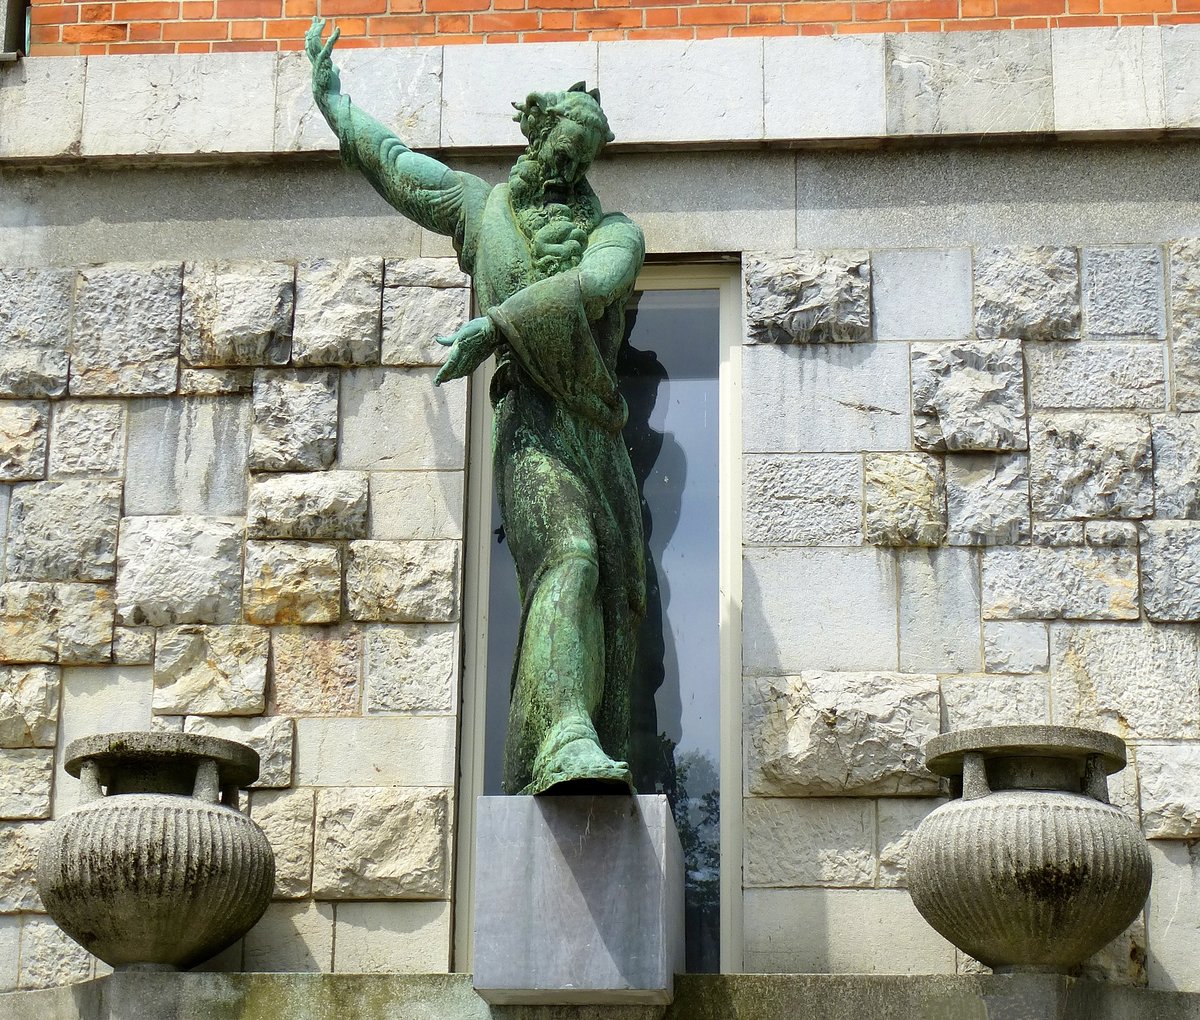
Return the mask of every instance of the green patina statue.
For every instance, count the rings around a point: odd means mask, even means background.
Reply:
[[[625,307],[644,258],[643,232],[622,214],[605,214],[585,175],[603,145],[612,138],[598,92],[578,84],[563,92],[532,93],[514,108],[528,145],[503,184],[494,186],[407,148],[391,131],[352,105],[330,56],[339,32],[323,43],[324,20],[316,18],[306,37],[315,101],[338,138],[344,162],[360,170],[384,199],[419,225],[452,238],[461,268],[473,277],[479,316],[440,342],[451,348],[436,382],[468,376],[494,353],[498,361],[490,392],[495,411],[492,459],[505,532],[517,569],[522,605],[517,657],[512,674],[504,770],[504,791],[527,794],[633,790],[627,754],[631,678],[638,630],[646,609],[642,519],[636,482],[621,432],[628,412],[616,383],[615,364],[624,331]]]

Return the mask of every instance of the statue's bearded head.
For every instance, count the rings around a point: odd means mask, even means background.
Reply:
[[[578,82],[565,92],[530,93],[524,103],[512,104],[517,111],[515,118],[529,143],[527,156],[539,164],[542,176],[548,188],[571,190],[581,181],[601,148],[614,137],[600,103],[599,89],[586,90],[584,82]]]

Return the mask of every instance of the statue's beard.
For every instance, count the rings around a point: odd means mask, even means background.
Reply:
[[[531,148],[519,158],[510,173],[509,184],[510,202],[519,227],[529,242],[532,261],[539,277],[552,276],[576,267],[581,260],[590,234],[602,217],[599,202],[584,176],[572,183],[565,181],[558,169],[545,165]]]

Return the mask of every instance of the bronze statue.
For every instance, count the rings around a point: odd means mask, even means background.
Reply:
[[[522,605],[518,650],[512,673],[504,772],[505,792],[530,794],[633,790],[627,755],[631,677],[638,629],[646,608],[641,509],[636,484],[621,431],[628,413],[616,383],[615,364],[624,329],[625,307],[644,258],[643,232],[621,213],[605,214],[585,175],[603,145],[613,138],[597,92],[579,83],[564,92],[533,93],[513,107],[528,145],[503,184],[494,186],[409,149],[391,131],[350,104],[330,55],[339,33],[323,44],[324,20],[315,17],[306,39],[316,103],[339,139],[343,161],[361,171],[383,198],[413,222],[452,238],[460,265],[473,278],[480,315],[440,342],[451,348],[436,382],[468,376],[492,354],[498,359],[490,393],[495,412],[493,447],[496,485],[508,544],[516,562]]]

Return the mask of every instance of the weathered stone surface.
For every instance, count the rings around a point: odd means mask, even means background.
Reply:
[[[878,886],[882,888],[906,888],[909,847],[913,835],[920,822],[940,804],[927,798],[888,798],[877,801]]]
[[[879,673],[844,673],[808,672],[796,676],[759,678],[746,684],[746,792],[764,796],[813,796],[937,794],[939,781],[923,768],[920,747],[939,732],[939,697],[937,679],[931,676]]]
[[[362,665],[362,636],[357,628],[294,627],[277,629],[272,635],[272,696],[274,711],[293,715],[353,715],[359,712]]]
[[[1173,739],[1200,737],[1200,706],[1196,678],[1200,663],[1200,630],[1190,625],[1100,624],[1052,627],[1051,635],[1053,723],[1097,727],[1110,730],[1126,738]]]
[[[867,252],[820,252],[803,251],[791,253],[747,253],[742,257],[746,299],[745,312],[748,343],[795,343],[868,341],[871,337],[870,263]]]
[[[744,886],[751,887],[834,886],[839,887],[870,887],[874,885],[876,867],[874,806],[869,800],[839,799],[750,798],[744,801]]]
[[[1150,422],[1141,415],[1062,413],[1032,416],[1030,423],[1031,498],[1034,514],[1048,519],[1093,518],[1142,518],[1152,516],[1154,505]]]
[[[1049,655],[1048,627],[1045,623],[1017,621],[985,622],[983,630],[985,669],[990,673],[1028,674],[1045,671],[1048,667]]]
[[[1144,914],[1139,913],[1129,927],[1106,946],[1083,963],[1080,976],[1086,980],[1132,986],[1145,986],[1148,982],[1147,960],[1148,950]]]
[[[255,627],[235,626],[186,626],[162,631],[156,640],[153,709],[156,714],[179,715],[256,715],[264,712],[269,638],[267,631]]]
[[[1151,841],[1150,852],[1154,870],[1152,894],[1147,905],[1147,924],[1152,934],[1153,948],[1147,961],[1150,982],[1154,987],[1200,991],[1200,977],[1195,968],[1193,947],[1200,936],[1200,848],[1192,841]]]
[[[1036,546],[1057,548],[1064,547],[1083,546],[1085,537],[1085,521],[1048,521],[1034,520],[1032,527],[1031,543]]]
[[[20,983],[22,988],[50,988],[90,980],[93,972],[93,959],[85,949],[68,936],[51,920],[45,917],[25,917],[22,929]]]
[[[990,455],[985,453],[947,456],[945,463],[948,544],[957,546],[1013,544],[1028,541],[1031,531],[1028,487],[1028,457],[1024,454]]]
[[[925,454],[869,454],[865,458],[865,529],[867,542],[884,546],[937,546],[946,535],[946,498],[943,472],[940,460]]]
[[[47,748],[0,749],[0,819],[15,820],[48,818],[50,814],[51,793],[54,770],[54,750]]]
[[[312,884],[313,846],[315,807],[315,791],[310,788],[280,791],[257,791],[251,795],[250,813],[252,818],[263,830],[275,853],[275,877],[274,898],[289,899],[309,896]]]
[[[188,263],[184,266],[181,331],[181,351],[187,364],[198,367],[253,366],[286,364],[289,358],[294,296],[294,268],[284,263],[247,262],[243,263]]]
[[[370,625],[364,629],[364,670],[366,711],[374,713],[401,712],[453,712],[458,683],[458,651],[460,643],[459,628],[453,624]]]
[[[6,575],[9,580],[64,581],[111,581],[115,575],[118,525],[121,515],[122,484],[118,481],[71,480],[56,482],[39,482],[14,486],[10,502]]]
[[[0,916],[0,991],[5,992],[16,990],[18,984],[19,962],[19,946],[22,918],[18,915]]]
[[[1085,336],[1094,337],[1133,337],[1159,339],[1165,338],[1164,277],[1161,249],[1157,247],[1085,248],[1083,255],[1083,303]]]
[[[117,610],[120,624],[164,626],[183,623],[233,623],[241,620],[242,529],[239,523],[215,518],[188,515],[176,517],[152,516],[123,519],[118,553]]]
[[[457,774],[457,720],[452,715],[411,715],[404,716],[344,718],[300,718],[296,720],[297,736],[296,785],[371,787],[381,784],[403,787],[453,787]]]
[[[128,463],[124,507],[126,515],[185,514],[242,515],[246,506],[246,467],[250,440],[252,409],[249,396],[137,401],[131,405]]]
[[[47,833],[43,823],[33,822],[0,823],[0,914],[43,910],[34,882],[37,852]]]
[[[1163,127],[1164,121],[1163,56],[1161,32],[1154,27],[1123,25],[1119,27],[1085,27],[1077,32],[1054,32],[1053,47],[1055,129],[1059,132],[1141,130]]]
[[[295,318],[292,345],[293,363],[298,366],[355,364],[360,365],[377,363],[380,355],[380,302],[383,279],[383,262],[377,258],[356,258],[343,261],[320,259],[304,262],[297,267]]]
[[[871,256],[874,332],[876,340],[942,340],[967,338],[973,330],[971,251],[967,249],[949,250],[897,249],[873,251]]]
[[[314,850],[313,895],[321,899],[441,899],[446,896],[449,873],[448,843],[450,820],[448,791],[378,787],[356,788],[319,790],[317,794],[317,837]]]
[[[1090,619],[1107,620],[1136,619],[1138,614],[1137,552],[1118,549],[1076,547],[1052,548],[1037,546],[989,549],[983,552],[983,614],[985,619]]]
[[[113,662],[122,665],[143,665],[153,663],[156,629],[148,627],[115,627],[113,637]]]
[[[0,398],[61,396],[67,390],[72,296],[76,270],[61,268],[0,268]]]
[[[464,288],[388,287],[383,290],[383,326],[382,363],[389,365],[414,366],[439,365],[445,358],[447,349],[436,343],[437,338],[451,336],[470,316],[470,291]]]
[[[337,905],[337,937],[339,966],[344,966],[356,973],[444,973],[449,969],[452,938],[452,910],[449,901],[383,901],[379,902],[342,902]]]
[[[122,396],[171,394],[176,388],[180,334],[181,269],[177,264],[160,263],[149,265],[109,265],[80,269],[74,307],[73,341],[70,368],[70,390],[73,396]]]
[[[456,258],[411,258],[407,259],[387,259],[385,265],[385,287],[394,287],[413,286],[458,288],[469,287],[470,283],[469,277],[460,269]]]
[[[1024,675],[997,676],[989,675],[946,676],[941,679],[942,705],[942,727],[944,732],[988,726],[1046,724],[1049,718],[1049,678],[1044,675]]]
[[[81,664],[108,661],[111,655],[114,603],[111,588],[92,584],[29,582],[10,582],[0,586],[0,662]]]
[[[882,36],[840,36],[763,39],[764,127],[767,139],[874,137],[886,133]],[[798,105],[793,98],[800,93],[809,100]]]
[[[341,553],[337,546],[312,543],[277,541],[248,541],[245,548],[245,568],[243,594],[243,613],[248,622],[265,626],[295,624],[331,623],[339,620],[341,608]]]
[[[49,472],[52,477],[87,475],[93,477],[121,477],[124,473],[127,424],[126,404],[120,402],[71,400],[56,404],[49,455]]]
[[[1042,340],[1078,338],[1080,334],[1080,314],[1078,256],[1076,249],[1047,247],[1033,248],[992,247],[977,249],[975,259],[976,329],[979,337],[985,339],[1003,338]]]
[[[338,398],[336,373],[316,370],[286,371],[261,371],[256,374],[254,389],[254,421],[249,456],[250,469],[256,471],[322,470],[333,463],[337,447]]]
[[[294,727],[292,719],[280,716],[252,718],[212,718],[205,716],[188,716],[183,726],[184,732],[220,737],[246,744],[258,752],[260,759],[260,777],[250,787],[256,790],[287,788],[291,785],[294,753]]]
[[[59,687],[59,669],[52,667],[42,666],[0,667],[0,747],[12,748],[25,747],[54,747],[58,721]]]
[[[388,622],[451,622],[458,619],[459,609],[458,575],[458,543],[453,541],[359,541],[347,545],[346,586],[349,613],[353,620]]]
[[[1135,548],[1138,544],[1138,525],[1132,522],[1106,521],[1097,520],[1085,522],[1084,543],[1090,546],[1104,546],[1126,548]]]
[[[247,519],[247,535],[251,538],[326,539],[354,539],[367,537],[368,477],[365,472],[330,471],[260,476],[251,481]]]
[[[258,923],[246,936],[244,942],[244,968],[246,972],[329,973],[333,968],[334,904],[306,902],[273,902]],[[276,850],[278,880],[279,850]]]
[[[369,499],[369,529],[367,537],[374,539],[418,539],[463,538],[465,473],[456,471],[389,472],[377,471],[370,474]]]
[[[48,403],[40,401],[0,401],[0,481],[15,481],[45,478],[46,470],[48,423]]]
[[[973,550],[955,549],[908,551],[900,555],[899,628],[899,654],[900,670],[911,673],[934,672],[964,672],[983,668],[980,646],[980,574],[977,554]]]
[[[178,390],[180,396],[218,396],[251,393],[253,388],[254,368],[192,368],[181,366]]]
[[[1200,415],[1156,415],[1151,419],[1154,469],[1155,513],[1158,518],[1200,519]]]
[[[746,456],[743,460],[744,479],[743,498],[743,538],[747,544],[858,545],[862,542],[863,516],[863,485],[862,458],[856,455],[820,454]]]
[[[1044,344],[1030,343],[1024,345],[1031,404],[1038,409],[1070,409],[1161,410],[1166,406],[1165,346],[1161,344],[1104,341],[1067,344],[1049,343]]]
[[[1156,621],[1179,622],[1200,620],[1200,524],[1187,521],[1152,521],[1142,524],[1140,557],[1143,607],[1148,618]]]
[[[347,370],[341,374],[342,439],[338,466],[371,470],[462,469],[465,464],[465,442],[467,415],[466,387],[460,385],[434,386],[434,372],[429,369],[380,368]]]
[[[1177,409],[1181,411],[1200,411],[1200,237],[1175,242],[1169,246],[1170,278],[1170,314],[1171,318],[1173,382]]]
[[[1137,766],[1140,790],[1143,831],[1150,839],[1181,839],[1194,840],[1200,837],[1200,794],[1194,781],[1200,767],[1200,742],[1163,744],[1144,743],[1137,746]]]

